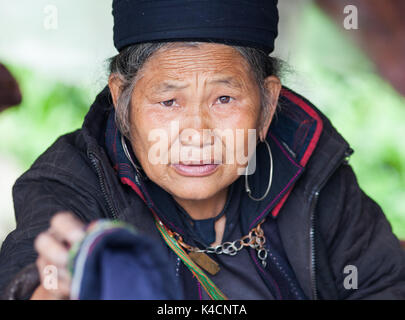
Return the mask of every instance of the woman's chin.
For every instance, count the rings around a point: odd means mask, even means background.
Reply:
[[[222,165],[205,168],[190,168],[177,168],[169,165],[169,171],[166,170],[165,179],[157,179],[159,185],[172,195],[178,198],[189,200],[203,200],[211,198],[226,187],[233,182],[234,170],[228,170],[233,169]]]
[[[188,182],[176,184],[172,184],[169,188],[169,192],[174,196],[186,200],[203,200],[211,198],[221,190],[222,190],[221,185],[217,182],[207,183],[199,182],[201,183],[195,182]]]

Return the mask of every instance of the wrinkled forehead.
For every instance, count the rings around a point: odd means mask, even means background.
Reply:
[[[234,48],[230,46],[219,44],[208,44],[190,45],[179,43],[169,43],[171,44],[158,50],[145,64],[142,71],[147,78],[155,78],[166,83],[161,83],[161,88],[172,88],[181,86],[180,82],[196,78],[206,79],[211,84],[224,85],[229,87],[242,88],[244,82],[253,80],[249,64],[241,54]]]

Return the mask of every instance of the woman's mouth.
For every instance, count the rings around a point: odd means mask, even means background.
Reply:
[[[171,165],[177,173],[184,176],[193,177],[201,177],[210,175],[216,171],[219,166],[219,164],[214,164],[186,163],[179,163],[177,164],[173,164]]]

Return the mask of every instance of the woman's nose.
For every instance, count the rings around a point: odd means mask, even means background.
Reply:
[[[184,119],[182,119],[184,127],[198,130],[200,129],[204,129],[207,125],[208,118],[209,116],[207,112],[203,106],[202,103],[198,102],[194,102],[189,106],[187,108],[186,113]]]
[[[186,128],[180,131],[180,141],[181,145],[202,148],[209,146],[211,146],[214,142],[214,137],[211,130],[208,128],[202,128],[198,129],[190,128]]]
[[[196,104],[192,107],[188,108],[187,112],[184,118],[180,120],[180,140],[183,145],[190,145],[202,147],[206,145],[212,144],[212,135],[211,120],[207,110],[204,109],[201,104]]]

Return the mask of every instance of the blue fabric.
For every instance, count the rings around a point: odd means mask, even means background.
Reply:
[[[235,211],[236,211],[239,205],[239,193],[237,196],[234,191],[234,184],[232,184],[229,189],[226,202],[224,207],[220,213],[216,217],[207,219],[201,219],[197,220],[191,218],[187,212],[178,204],[174,201],[175,206],[178,210],[178,214],[188,221],[192,226],[192,228],[196,235],[201,241],[205,246],[209,246],[216,240],[215,222],[225,214],[228,220],[235,215]],[[170,210],[170,208],[167,209]]]
[[[277,6],[277,0],[190,0],[130,0],[113,0],[114,31],[114,44],[119,52],[126,46],[138,43],[158,41],[175,41],[179,40],[208,41],[254,47],[263,50],[268,54],[274,50],[274,43],[278,33],[278,24],[279,18]]]
[[[195,220],[193,226],[195,231],[202,239],[208,247],[211,243],[215,242],[216,237],[215,226],[215,221],[217,221],[213,218],[209,218],[211,219]]]
[[[151,239],[134,233],[129,227],[117,227],[110,229],[108,228],[94,235],[94,232],[89,232],[76,255],[73,280],[73,288],[76,281],[80,282],[80,290],[77,298],[81,300],[114,300],[119,299],[134,300],[182,299],[183,295],[176,284],[174,273],[168,268],[169,262],[167,253]],[[85,257],[85,265],[77,263],[83,256]]]

